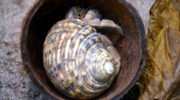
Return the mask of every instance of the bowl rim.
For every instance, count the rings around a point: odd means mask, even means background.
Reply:
[[[30,24],[31,20],[37,11],[42,5],[44,0],[36,0],[29,9],[24,18],[21,28],[21,32],[20,41],[21,39],[20,45],[21,55],[23,63],[23,65],[25,69],[28,74],[28,75],[34,84],[42,91],[49,96],[54,99],[60,98],[58,97],[52,93],[47,89],[40,85],[42,84],[42,83],[36,79],[33,73],[32,72],[32,68],[30,67],[31,65],[28,60],[26,49],[25,44],[25,35],[26,37],[28,33],[27,30]],[[119,99],[123,97],[134,85],[140,76],[145,64],[145,61],[147,53],[146,47],[147,49],[147,44],[145,36],[146,35],[145,32],[144,25],[141,19],[141,18],[135,8],[129,3],[124,0],[117,0],[118,2],[123,4],[126,8],[128,8],[129,12],[131,12],[132,16],[134,19],[140,31],[137,31],[141,34],[140,35],[141,55],[141,60],[135,76],[132,79],[128,86],[120,93],[111,99]],[[62,97],[61,99],[63,99]]]

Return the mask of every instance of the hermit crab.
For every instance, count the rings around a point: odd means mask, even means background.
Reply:
[[[107,29],[111,32],[111,30],[116,31],[123,36],[122,28],[116,24],[112,21],[108,19],[102,19],[101,21],[101,16],[98,11],[94,9],[87,11],[79,7],[73,7],[67,12],[65,19],[58,22],[50,29],[44,43],[43,52],[43,58],[44,66],[46,70],[48,76],[55,87],[64,94],[69,97],[79,99],[88,99],[93,98],[99,95],[109,88],[120,69],[120,56],[116,49],[113,46],[111,41],[104,35],[95,29],[102,30]]]
[[[21,48],[21,52],[24,68],[28,74],[33,83],[46,95],[48,99],[54,100],[68,100],[73,98],[78,99],[86,99],[88,98],[100,100],[118,100],[124,97],[128,92],[135,84],[139,77],[144,66],[146,55],[146,42],[144,28],[142,21],[138,14],[131,4],[128,3],[124,0],[34,0],[36,1],[29,10],[22,24],[20,48]],[[88,92],[89,95],[85,95],[87,92],[82,92],[88,88],[83,90],[84,86],[97,86],[97,84],[90,85],[86,85],[86,83],[90,83],[91,78],[95,78],[95,73],[91,73],[95,71],[90,69],[84,70],[83,67],[80,69],[76,65],[83,61],[86,62],[81,65],[87,65],[102,64],[96,62],[92,63],[96,60],[102,60],[104,59],[97,59],[91,60],[91,58],[97,58],[92,55],[94,51],[99,49],[88,49],[88,44],[92,47],[90,36],[94,40],[93,43],[97,42],[103,49],[103,51],[107,51],[108,57],[106,56],[112,63],[114,70],[109,71],[113,73],[108,76],[110,77],[103,79],[109,81],[98,80],[98,84],[101,83],[100,86],[104,86],[101,84],[106,84],[105,88],[98,87],[102,90],[95,89],[98,93]],[[85,27],[77,27],[83,25],[87,28],[92,30],[89,33],[93,33],[95,35],[81,35],[78,33],[76,35],[85,39],[88,38],[86,42],[82,42],[80,38],[72,38],[73,34],[67,34],[71,32],[65,32],[68,28],[72,33],[83,31]],[[60,47],[52,45],[45,41],[50,39],[49,43],[53,43],[63,37],[67,37],[61,42],[57,43]],[[76,57],[72,58],[74,53],[75,45],[80,46],[85,48],[78,49],[76,53]],[[58,75],[63,75],[65,81],[61,84],[58,79],[62,77]],[[54,65],[54,67],[45,65],[55,64],[55,61],[59,66],[60,64],[65,66],[61,67]],[[60,85],[64,86],[64,82],[67,91],[63,91],[63,87],[60,89]],[[78,6],[85,9],[80,9],[76,7],[75,9],[71,7]],[[61,37],[61,34],[56,34],[57,33],[63,33],[68,33]],[[96,16],[89,20],[85,19],[93,16],[91,15]],[[73,75],[72,79],[72,83],[76,83],[71,85],[70,86],[71,80],[71,75]],[[69,50],[68,56],[65,55],[66,50]],[[71,26],[70,23],[74,25],[74,29],[69,27]],[[71,68],[75,69],[72,74],[71,73]],[[56,52],[48,51],[50,48]],[[76,94],[74,95],[69,95],[70,92]],[[75,42],[70,42],[70,40],[76,41],[74,40],[78,40]],[[62,70],[63,72],[69,72],[60,74]],[[57,51],[63,51],[64,53],[61,52],[57,53]],[[64,68],[61,70],[57,70],[59,68]],[[82,71],[83,70],[88,73],[86,74]],[[76,75],[78,76],[76,81],[75,76]],[[79,82],[78,79],[84,79]],[[78,87],[73,89],[72,86]],[[109,23],[103,25],[104,22]],[[64,25],[68,25],[65,29]],[[60,62],[56,62],[58,58]],[[107,85],[108,81],[111,85]],[[84,33],[88,33],[89,30],[88,30]],[[54,36],[50,33],[55,33]],[[48,67],[51,70],[47,71]],[[118,67],[121,70],[116,70]],[[85,54],[88,56],[81,56]],[[44,46],[46,43],[48,46]],[[62,28],[64,31],[61,32]],[[91,51],[89,52],[84,52],[85,51]],[[103,56],[98,56],[100,58]],[[64,59],[66,57],[69,59]],[[122,27],[123,33],[121,30]],[[66,46],[70,44],[70,46]],[[76,68],[72,67],[76,66]],[[88,80],[84,80],[86,78]]]

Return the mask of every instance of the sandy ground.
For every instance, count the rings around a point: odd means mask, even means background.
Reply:
[[[19,40],[21,28],[21,25],[24,17],[27,11],[33,3],[36,0],[0,0],[0,100],[45,100],[47,99],[45,95],[44,96],[37,87],[33,85],[26,72],[25,72],[21,63],[21,59],[19,45]],[[129,2],[136,8],[140,15],[142,19],[146,29],[147,30],[148,23],[149,17],[149,10],[154,1],[155,0],[125,0]]]

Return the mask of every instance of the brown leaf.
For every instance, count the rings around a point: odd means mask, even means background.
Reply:
[[[180,81],[178,77],[180,76],[180,41],[179,20],[179,13],[174,7],[172,3],[168,0],[156,0],[156,1],[152,8],[151,9],[151,13],[149,25],[149,30],[147,38],[148,44],[148,56],[146,64],[146,74],[145,71],[142,77],[143,79],[142,84],[144,84],[144,88],[141,88],[141,94],[139,99],[142,100],[151,100],[155,99],[164,100],[169,99],[169,98],[173,91],[173,89],[178,81]],[[175,0],[173,0],[174,3]]]

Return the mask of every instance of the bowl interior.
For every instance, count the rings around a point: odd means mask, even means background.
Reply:
[[[121,68],[119,73],[112,85],[109,89],[96,99],[105,99],[120,98],[131,88],[138,78],[143,66],[142,64],[144,60],[143,42],[144,36],[144,28],[141,21],[133,7],[124,1],[112,0],[58,0],[38,0],[31,9],[25,18],[22,30],[22,35],[21,40],[22,38],[21,46],[22,56],[25,68],[27,69],[29,74],[31,78],[41,89],[45,91],[51,96],[57,99],[69,99],[54,88],[54,87],[51,83],[43,67],[43,43],[47,34],[49,29],[58,21],[64,19],[66,13],[71,7],[75,6],[79,6],[83,8],[89,9],[94,8],[92,9],[97,9],[102,16],[102,18],[111,19],[117,24],[121,26],[124,32],[125,36],[122,38],[119,33],[110,33],[105,31],[101,33],[106,35],[112,41],[114,46],[118,51],[121,57]]]

